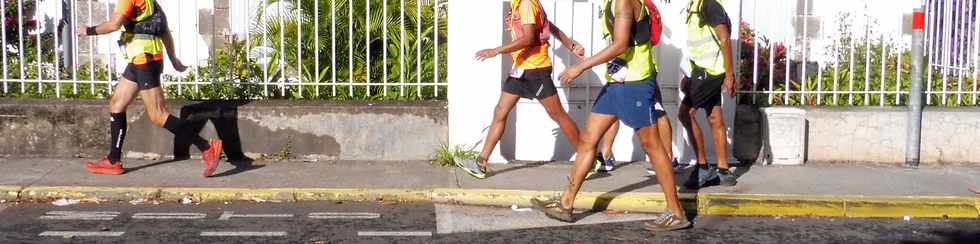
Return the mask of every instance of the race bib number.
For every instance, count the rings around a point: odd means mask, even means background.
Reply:
[[[613,82],[621,83],[625,82],[628,73],[628,69],[626,65],[622,60],[618,59],[614,59],[607,64],[607,71],[611,78]]]
[[[509,74],[510,76],[510,77],[518,79],[522,78],[525,71],[525,69],[521,68],[512,68]]]

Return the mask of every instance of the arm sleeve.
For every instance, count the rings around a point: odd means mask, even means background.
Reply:
[[[115,8],[114,13],[128,18],[132,18],[132,10],[134,6],[133,0],[119,0]]]

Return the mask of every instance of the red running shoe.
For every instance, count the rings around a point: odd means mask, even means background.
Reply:
[[[120,175],[124,173],[124,169],[121,161],[117,162],[114,165],[107,157],[103,157],[103,158],[97,161],[86,161],[85,164],[86,170],[94,174]]]
[[[204,166],[203,177],[209,177],[213,174],[217,167],[222,151],[223,144],[221,140],[210,140],[209,143],[210,148],[202,153],[202,158],[204,162],[205,168]]]

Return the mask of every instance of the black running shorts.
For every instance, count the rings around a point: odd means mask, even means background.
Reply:
[[[135,64],[129,63],[124,70],[123,77],[128,80],[136,82],[140,90],[146,90],[160,87],[161,83],[161,77],[163,70],[163,60],[158,61],[150,61],[145,64]]]
[[[509,77],[503,86],[503,91],[512,94],[517,95],[523,98],[532,99],[543,99],[557,94],[557,90],[551,76],[552,72],[552,68],[541,68],[543,69],[525,70],[521,78],[517,78]]]

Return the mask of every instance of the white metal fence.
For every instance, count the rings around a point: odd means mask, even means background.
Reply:
[[[856,0],[799,0],[793,1],[759,0],[742,0],[741,45],[735,48],[741,52],[740,76],[741,100],[759,104],[786,105],[886,106],[906,104],[908,97],[911,54],[910,15],[915,7],[925,6],[926,18],[926,50],[928,69],[926,73],[926,104],[946,106],[978,106],[978,83],[980,26],[977,22],[977,0],[914,0],[892,1]]]
[[[171,95],[208,99],[248,98],[359,99],[444,99],[446,94],[446,14],[449,0],[211,0],[207,1],[159,1],[170,18],[170,25],[175,34],[178,56],[193,68],[181,75],[169,70],[165,83]],[[910,0],[888,1],[858,0],[739,0],[741,9],[728,11],[740,15],[738,40],[740,103],[780,105],[885,106],[907,103],[910,59],[907,17],[915,6],[925,6],[927,21],[927,104],[945,106],[978,105],[978,79],[980,67],[980,26],[977,22],[977,0]],[[109,19],[116,0],[0,0],[0,22],[3,96],[52,97],[106,97],[125,65],[115,42],[118,35],[76,38],[73,28],[80,23],[93,24]],[[585,2],[593,7],[601,1],[563,0],[570,2]],[[568,31],[574,32],[577,26],[567,26]]]
[[[446,0],[218,0],[196,1],[157,1],[168,15],[169,25],[175,37],[177,56],[192,68],[181,74],[174,72],[167,62],[164,85],[170,94],[190,98],[212,99],[255,98],[338,99],[440,99],[445,97]],[[117,0],[0,0],[2,40],[2,97],[106,97],[126,65],[117,44],[118,34],[96,37],[77,37],[74,31],[79,24],[94,25],[110,19]]]

